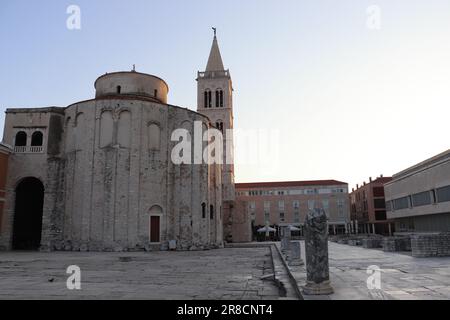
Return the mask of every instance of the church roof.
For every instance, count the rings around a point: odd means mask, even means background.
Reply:
[[[206,71],[224,71],[224,67],[219,48],[217,38],[215,35],[214,37],[206,69]]]

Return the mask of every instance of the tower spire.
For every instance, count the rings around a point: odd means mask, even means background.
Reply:
[[[208,61],[205,72],[206,71],[224,71],[224,67],[219,48],[216,34],[217,30],[215,27],[213,27],[214,35],[213,41]]]

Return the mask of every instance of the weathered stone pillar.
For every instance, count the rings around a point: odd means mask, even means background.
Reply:
[[[290,241],[289,248],[289,253],[287,258],[289,266],[299,266],[304,265],[304,263],[301,257],[301,242],[297,240],[293,240],[295,241]]]
[[[290,247],[291,233],[290,227],[286,226],[284,226],[280,228],[281,236],[281,248],[282,252],[288,251]]]
[[[328,250],[327,216],[324,210],[319,208],[316,208],[308,213],[305,222],[306,229],[305,246],[306,260],[307,280],[306,285],[303,289],[304,294],[309,295],[321,295],[332,294],[334,291],[330,284],[329,275]]]

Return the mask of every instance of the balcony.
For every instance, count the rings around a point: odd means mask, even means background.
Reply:
[[[43,146],[15,146],[14,149],[14,153],[43,153]]]

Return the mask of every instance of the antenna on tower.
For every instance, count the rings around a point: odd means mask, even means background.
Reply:
[[[136,71],[135,68],[135,64],[133,64],[133,67],[132,71],[135,72]]]
[[[213,27],[212,28],[214,32],[214,37],[216,37],[217,29],[218,28]]]

